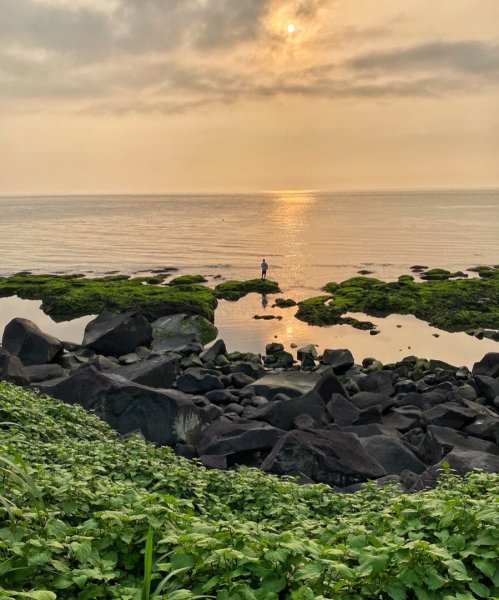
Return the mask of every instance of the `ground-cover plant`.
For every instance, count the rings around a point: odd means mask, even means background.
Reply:
[[[19,508],[13,516],[0,507],[0,598],[36,598],[83,599],[112,598],[142,600],[146,579],[150,596],[162,585],[157,597],[175,600],[211,596],[221,600],[257,600],[343,598],[349,600],[370,598],[456,600],[493,597],[499,595],[499,475],[474,473],[463,480],[446,473],[435,490],[402,495],[393,487],[378,489],[374,484],[355,495],[336,494],[325,485],[298,486],[291,478],[280,479],[249,468],[236,472],[209,471],[199,465],[175,456],[170,448],[157,448],[135,437],[120,440],[107,425],[77,406],[67,405],[8,384],[0,383],[0,421],[11,423],[0,430],[0,452],[14,456],[21,456],[44,501],[44,511],[37,511],[31,493],[20,494],[11,486],[4,486],[4,494]],[[148,551],[150,556],[146,570],[143,563]]]
[[[374,316],[385,316],[389,314],[412,314],[439,328],[449,331],[466,331],[482,327],[494,329],[499,329],[499,269],[490,268],[486,271],[480,271],[481,278],[432,280],[417,283],[411,276],[401,276],[396,282],[385,282],[374,278],[358,276],[339,283],[331,282],[325,285],[324,290],[330,295],[311,298],[301,302],[296,317],[312,325],[328,325],[341,323],[345,312],[359,312]]]

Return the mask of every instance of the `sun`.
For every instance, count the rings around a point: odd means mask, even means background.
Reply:
[[[287,29],[288,33],[294,33],[296,30],[296,26],[294,24],[290,23],[289,25],[288,23]]]

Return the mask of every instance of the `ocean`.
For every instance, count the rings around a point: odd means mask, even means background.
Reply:
[[[318,294],[326,282],[343,280],[367,269],[374,276],[388,281],[410,271],[410,265],[418,264],[461,271],[478,264],[499,264],[499,190],[449,190],[345,193],[277,192],[247,195],[75,196],[0,197],[0,277],[25,270],[37,273],[80,273],[95,276],[111,273],[141,274],[165,267],[177,267],[179,273],[202,273],[212,285],[224,279],[246,279],[259,277],[262,257],[269,263],[269,277],[279,282],[284,296],[299,300]],[[325,328],[309,327],[293,318],[295,309],[272,310],[271,301],[265,309],[258,295],[251,295],[237,303],[220,302],[215,321],[230,350],[263,351],[267,341],[281,341],[289,348],[291,344],[315,343],[323,347],[349,347],[359,361],[370,355],[388,362],[409,354],[442,359],[457,364],[471,364],[486,352],[499,349],[497,342],[478,340],[465,335],[437,331],[413,317],[393,315],[384,319],[370,319],[377,323],[382,334],[374,337],[345,325]],[[55,324],[38,310],[39,303],[0,298],[0,332],[12,316],[28,316],[51,333],[80,341],[86,318],[67,324]],[[283,316],[281,321],[255,321],[252,316],[263,313]]]

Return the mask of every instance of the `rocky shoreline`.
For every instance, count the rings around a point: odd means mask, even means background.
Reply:
[[[141,313],[130,311],[122,313],[103,312],[87,325],[82,345],[61,342],[25,319],[13,319],[4,330],[0,352],[0,380],[31,387],[60,400],[92,410],[122,435],[139,433],[154,444],[172,446],[178,454],[214,469],[231,469],[246,465],[279,475],[297,475],[303,483],[321,482],[343,491],[355,491],[365,480],[396,481],[404,491],[412,491],[434,486],[439,469],[449,467],[461,475],[476,468],[499,473],[499,353],[488,353],[470,369],[411,356],[389,365],[368,357],[359,366],[348,349],[327,349],[319,356],[313,344],[297,350],[297,360],[278,343],[267,344],[265,355],[227,351],[222,339],[205,349],[204,344],[217,333],[203,317],[176,314],[150,321]]]

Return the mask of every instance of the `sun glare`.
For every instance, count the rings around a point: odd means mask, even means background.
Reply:
[[[288,23],[287,29],[288,33],[294,33],[296,31],[296,27],[295,25],[290,23],[289,25]]]

